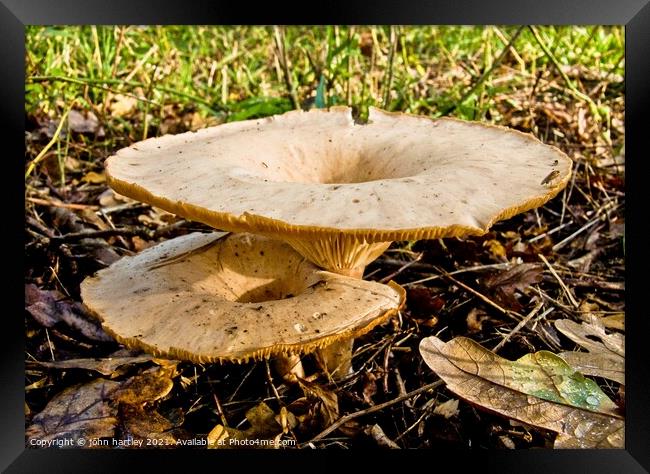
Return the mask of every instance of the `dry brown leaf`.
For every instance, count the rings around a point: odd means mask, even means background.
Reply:
[[[172,376],[174,376],[175,367],[168,368],[156,367],[146,371],[140,375],[131,378],[124,382],[116,392],[114,398],[123,403],[134,405],[139,405],[157,400],[162,398],[169,394],[173,386]]]
[[[241,430],[224,426],[220,424],[215,426],[207,436],[208,449],[247,448],[276,448],[281,446],[279,441],[282,434],[296,427],[297,423],[296,417],[284,408],[277,416],[266,403],[262,402],[246,412],[246,418],[250,425],[249,429]]]
[[[625,385],[625,348],[623,335],[618,333],[607,333],[601,320],[594,316],[589,324],[585,322],[579,324],[567,319],[555,321],[555,327],[563,334],[577,344],[588,350],[590,352],[563,352],[559,354],[566,362],[584,374],[606,378]],[[601,341],[593,340],[594,336]]]
[[[129,442],[124,447],[140,447],[149,448],[154,447],[158,448],[175,447],[177,438],[173,435],[171,431],[174,427],[170,421],[155,411],[146,410],[139,406],[120,404],[119,417],[121,424],[121,437]],[[133,440],[142,441],[142,443],[134,443]]]
[[[104,136],[105,132],[96,115],[91,111],[85,111],[81,112],[73,109],[68,113],[68,129],[73,132],[77,133],[92,134],[100,138]]]
[[[328,426],[335,422],[339,417],[338,397],[335,392],[326,389],[315,383],[307,381],[303,379],[299,379],[298,383],[308,400],[314,404],[316,411],[319,415],[318,420],[322,426]]]
[[[131,114],[135,111],[137,107],[138,101],[135,97],[129,95],[117,94],[109,94],[109,105],[110,113],[112,117],[123,117]]]
[[[447,401],[439,404],[434,408],[433,413],[434,414],[442,416],[447,419],[458,415],[459,411],[458,409],[459,405],[459,399],[451,399]]]
[[[369,371],[364,373],[363,378],[363,385],[362,394],[364,402],[370,405],[374,405],[374,402],[372,398],[378,391],[376,382],[379,377],[372,372]]]
[[[379,446],[383,448],[396,449],[401,449],[399,445],[390,439],[385,433],[379,424],[375,424],[365,428],[364,433],[372,438],[377,444]]]
[[[560,358],[544,351],[528,355],[516,362],[503,359],[469,339],[460,337],[446,343],[433,336],[421,340],[420,351],[425,361],[446,383],[448,388],[462,398],[475,405],[527,424],[550,430],[559,433],[557,447],[606,448],[624,448],[624,420],[615,413],[615,405],[598,388],[595,384],[577,373],[569,374],[570,368],[561,362]]]
[[[52,398],[43,411],[35,416],[26,431],[29,445],[44,446],[43,442],[55,440],[72,444],[61,444],[61,447],[79,446],[84,447],[92,447],[90,440],[113,437],[118,421],[118,406],[132,404],[137,408],[144,403],[154,401],[166,395],[171,388],[171,377],[174,373],[168,368],[157,367],[121,382],[97,379],[85,384],[72,386]],[[112,442],[109,446],[116,446]]]
[[[60,393],[50,400],[45,409],[34,417],[31,425],[26,429],[27,444],[31,446],[36,442],[60,440],[62,442],[71,440],[74,446],[68,446],[62,445],[62,447],[75,447],[90,438],[103,438],[113,436],[117,420],[117,408],[109,402],[121,384],[117,382],[97,379],[89,383],[70,387]]]
[[[94,320],[87,312],[81,303],[66,300],[64,295],[55,290],[42,290],[32,284],[25,285],[25,299],[26,309],[32,316],[37,321],[44,326],[49,328],[60,322],[64,323],[70,327],[78,331],[86,337],[93,340],[103,342],[114,341],[111,337],[104,332],[99,323]]]
[[[524,263],[515,266],[509,269],[498,273],[486,279],[485,284],[487,288],[493,292],[496,299],[500,302],[508,306],[517,310],[521,309],[521,304],[516,300],[515,291],[522,292],[532,284],[542,281],[542,269],[540,265],[532,263]]]
[[[490,319],[489,318],[488,314],[482,310],[475,307],[470,310],[466,318],[466,322],[468,331],[471,334],[479,332],[483,330],[483,322]]]
[[[625,317],[624,313],[616,313],[618,314],[613,314],[609,316],[605,316],[601,318],[601,321],[605,327],[609,329],[613,329],[625,332]]]
[[[106,182],[106,177],[104,173],[99,173],[92,171],[91,171],[87,173],[82,177],[82,181],[83,181],[90,184],[100,184]]]
[[[487,247],[491,255],[498,261],[505,261],[507,252],[504,246],[499,241],[495,239],[491,239],[483,242],[483,247]]]

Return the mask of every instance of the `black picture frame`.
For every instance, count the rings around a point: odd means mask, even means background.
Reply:
[[[316,457],[327,456],[329,468],[342,462],[349,466],[353,456],[361,454],[364,469],[373,461],[394,461],[404,469],[425,466],[440,472],[444,461],[451,463],[455,473],[473,467],[483,472],[570,473],[634,473],[650,471],[650,391],[646,386],[650,373],[644,340],[648,334],[648,316],[644,303],[645,274],[649,268],[642,221],[647,200],[642,194],[645,178],[643,163],[647,160],[644,131],[650,128],[647,119],[650,108],[650,0],[501,0],[497,1],[463,0],[362,2],[353,0],[280,6],[276,1],[258,5],[246,3],[198,0],[143,2],[120,0],[0,0],[0,129],[6,138],[3,142],[3,178],[0,186],[5,194],[2,233],[4,262],[11,262],[11,267],[4,266],[5,296],[0,312],[3,324],[0,366],[0,468],[9,472],[118,472],[122,469],[153,471],[155,463],[164,466],[162,473],[188,469],[188,460],[205,462],[214,469],[224,469],[224,463],[275,470],[315,468]],[[404,453],[383,451],[368,453],[300,450],[252,452],[234,452],[195,450],[112,451],[40,449],[25,449],[24,398],[24,327],[21,297],[23,282],[17,276],[23,253],[24,201],[23,158],[24,154],[25,26],[47,24],[489,24],[626,25],[626,196],[626,288],[626,446],[624,450],[610,450],[450,451],[442,452],[415,450]]]

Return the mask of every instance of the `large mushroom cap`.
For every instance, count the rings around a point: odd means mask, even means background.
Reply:
[[[355,124],[349,108],[336,107],[329,110],[295,111],[264,119],[230,123],[194,132],[146,140],[121,150],[106,161],[109,182],[118,192],[219,229],[256,232],[279,236],[300,238],[348,235],[360,242],[383,242],[485,233],[494,222],[541,205],[556,195],[569,181],[572,162],[564,153],[528,135],[506,128],[446,118],[435,120],[420,116],[385,112],[371,107],[368,125]]]
[[[320,270],[283,242],[249,234],[195,233],[167,241],[150,248],[133,257],[125,257],[82,283],[81,293],[84,303],[101,319],[103,327],[125,345],[141,348],[157,355],[203,362],[230,360],[240,361],[288,352],[309,352],[341,339],[355,337],[366,332],[395,313],[404,302],[404,291],[397,285],[384,285],[343,276]]]

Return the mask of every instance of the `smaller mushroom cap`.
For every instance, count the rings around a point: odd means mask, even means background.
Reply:
[[[224,361],[245,361],[282,353],[307,353],[341,339],[360,336],[398,311],[405,299],[404,289],[393,283],[386,285],[335,274],[319,269],[283,242],[250,234],[215,233],[195,233],[173,239],[147,249],[133,257],[125,257],[81,283],[81,293],[84,303],[102,322],[103,328],[124,345],[141,348],[156,355],[201,362]]]

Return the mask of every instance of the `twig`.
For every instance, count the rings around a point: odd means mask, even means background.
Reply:
[[[399,396],[394,399],[388,401],[341,417],[334,423],[307,442],[302,444],[300,447],[304,447],[310,443],[320,440],[346,423],[354,419],[376,412],[414,397],[429,390],[435,389],[444,383],[440,380],[414,390],[404,395]]]
[[[213,392],[213,396],[217,410],[217,413],[220,418],[221,421],[223,426],[229,426],[219,399],[214,391]]]
[[[59,243],[75,241],[90,238],[90,239],[97,238],[102,238],[116,236],[137,236],[149,239],[152,237],[152,233],[149,229],[129,228],[117,228],[113,229],[107,229],[95,231],[86,231],[70,233],[60,236],[50,237],[51,242]]]
[[[560,249],[573,239],[578,235],[589,228],[596,224],[600,221],[599,216],[591,221],[584,225],[576,231],[564,239],[553,246],[552,249],[554,252]]]
[[[541,239],[547,236],[549,236],[570,225],[574,222],[571,220],[552,229],[548,231],[538,235],[528,240],[528,243],[531,243]]]
[[[46,337],[48,342],[48,345],[51,356],[52,361],[55,361],[55,358],[53,350],[53,345],[50,339],[49,335],[48,328],[45,328]]]
[[[100,206],[83,204],[67,203],[56,201],[50,201],[43,199],[30,197],[26,197],[26,200],[35,204],[43,205],[53,207],[57,207],[70,209],[75,210],[87,210],[85,209],[94,210],[98,210]]]
[[[465,284],[452,277],[449,273],[442,269],[436,267],[438,271],[442,273],[444,277],[448,279],[457,285],[469,292],[483,301],[501,312],[506,315],[517,321],[519,321],[521,317],[518,313],[505,309],[484,295]]]
[[[545,264],[556,279],[564,291],[571,303],[575,308],[579,308],[579,303],[575,299],[573,295],[565,284],[555,270],[548,261],[542,254],[539,254],[539,257]]]
[[[252,373],[257,366],[257,364],[253,364],[249,370],[246,374],[242,379],[240,383],[233,393],[228,397],[227,402],[232,402],[232,401],[245,382]]]
[[[511,337],[522,329],[535,315],[542,307],[544,303],[543,301],[540,301],[531,312],[514,327],[513,330],[506,334],[503,338],[492,350],[495,353],[505,345]]]
[[[398,275],[411,266],[418,262],[422,258],[423,254],[424,253],[419,253],[417,257],[413,260],[406,263],[402,265],[399,269],[385,277],[380,280],[379,279],[380,283],[386,283],[391,280],[396,276]]]
[[[506,269],[511,265],[508,263],[500,263],[498,264],[492,264],[482,265],[456,270],[448,273],[449,275],[453,275],[463,273],[477,271],[492,269]],[[443,278],[443,275],[434,275],[429,277],[411,282],[403,284],[404,287]]]
[[[271,372],[270,365],[268,359],[266,359],[265,362],[266,374],[267,380],[272,389],[274,395],[276,399],[280,405],[282,407],[283,403],[280,396],[278,391],[273,382]]]

